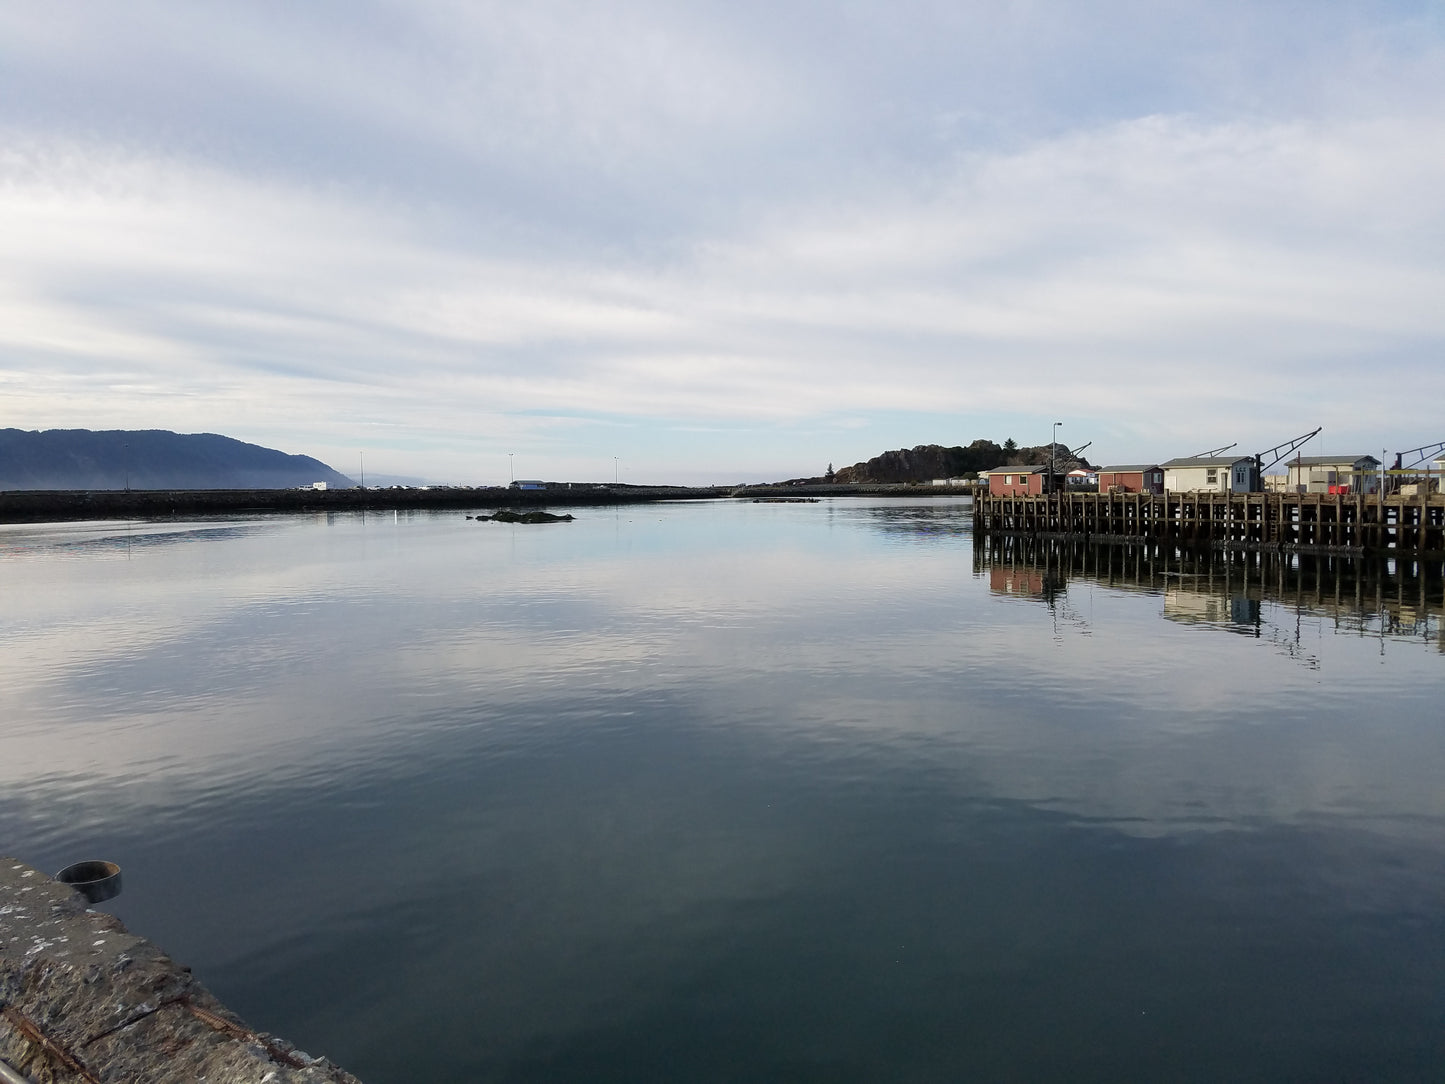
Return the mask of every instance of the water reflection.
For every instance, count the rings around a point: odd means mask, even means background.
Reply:
[[[38,544],[0,556],[0,817],[8,848],[50,869],[94,852],[121,861],[129,881],[120,914],[188,963],[251,1022],[334,1057],[374,1084],[388,1081],[1177,1079],[1315,1078],[1389,1059],[1407,1075],[1440,1063],[1438,977],[1445,965],[1443,661],[1412,630],[1421,616],[1438,639],[1439,580],[1357,570],[1323,579],[1304,566],[1204,564],[1131,551],[972,547],[965,504],[838,501],[809,505],[733,505],[587,510],[561,528],[468,523],[461,514],[361,515],[166,525],[181,541],[139,548],[121,565],[102,547]],[[1340,1017],[1395,1024],[1340,1030]]]
[[[202,523],[192,521],[174,522],[139,520],[78,521],[55,524],[0,524],[0,560],[36,558],[86,559],[113,556],[129,556],[134,549],[172,546],[201,541],[219,542],[240,537],[267,527],[274,528],[279,519],[260,520],[250,517],[217,517]]]
[[[992,592],[1057,605],[1073,583],[1099,584],[1120,591],[1138,591],[1163,597],[1162,617],[1173,622],[1262,637],[1267,623],[1306,614],[1328,619],[1334,632],[1432,644],[1445,654],[1445,563],[1360,557],[1181,549],[1151,545],[1106,545],[1072,541],[996,537],[979,540],[974,549],[974,574],[987,577]]]
[[[971,502],[970,498],[947,498],[920,504],[904,500],[876,502],[853,502],[853,515],[861,525],[901,541],[926,543],[939,540],[956,539],[972,533]]]

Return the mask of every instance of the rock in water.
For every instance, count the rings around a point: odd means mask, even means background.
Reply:
[[[502,509],[490,516],[480,515],[476,517],[477,522],[493,521],[498,522],[534,524],[539,523],[570,522],[575,518],[569,514],[559,515],[538,510],[523,512],[518,512],[506,509]]]

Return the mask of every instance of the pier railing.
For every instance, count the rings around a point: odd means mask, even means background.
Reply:
[[[1214,493],[1119,494],[1062,492],[1036,496],[1002,496],[980,493],[974,501],[974,531],[980,535],[1002,534],[1126,541],[1142,540],[1229,549],[1263,549],[1432,556],[1445,553],[1445,494],[1382,497],[1364,494]]]

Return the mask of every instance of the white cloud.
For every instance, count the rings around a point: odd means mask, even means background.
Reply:
[[[398,460],[375,468],[452,474],[465,459],[527,447],[565,462],[598,459],[597,421],[632,432],[628,460],[657,474],[760,467],[750,455],[784,453],[776,474],[848,453],[819,445],[818,427],[888,416],[969,415],[952,440],[989,436],[1065,404],[1071,428],[1111,433],[1110,458],[1164,456],[1157,417],[1169,413],[1168,437],[1202,445],[1219,433],[1273,444],[1295,415],[1371,448],[1396,439],[1399,385],[1423,400],[1445,391],[1439,358],[1445,123],[1440,22],[1407,4],[1391,17],[1353,6],[1301,28],[1279,7],[1134,9],[974,4],[840,9],[728,6],[458,5],[439,3],[336,9],[77,7],[44,18],[2,15],[9,83],[0,75],[1,376],[9,425],[203,428],[307,451],[379,440]],[[771,440],[738,439],[737,427],[773,429]]]

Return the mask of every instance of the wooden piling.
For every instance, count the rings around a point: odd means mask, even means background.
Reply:
[[[1279,549],[1293,552],[1362,553],[1434,558],[1445,554],[1445,494],[1380,497],[1360,494],[1278,493],[1241,494],[1188,492],[1161,494],[1063,493],[1023,496],[976,494],[973,508],[975,531],[983,535],[1012,534],[1040,537],[1084,538],[1102,541],[1148,540],[1189,546],[1229,549]]]

